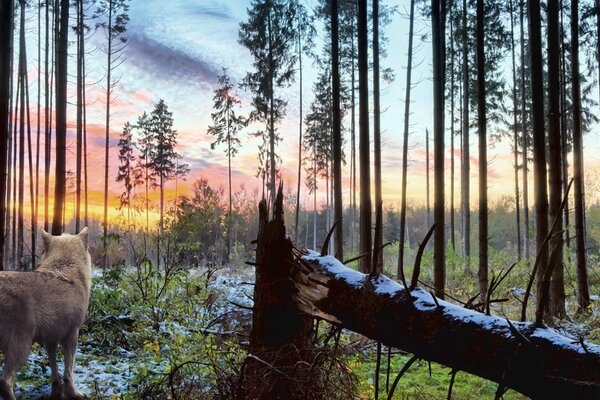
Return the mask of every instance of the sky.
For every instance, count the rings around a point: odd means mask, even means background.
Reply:
[[[151,111],[158,99],[163,99],[173,113],[174,127],[179,133],[178,149],[191,168],[185,182],[177,181],[177,195],[186,193],[197,178],[206,177],[211,185],[227,187],[227,161],[223,148],[210,149],[213,138],[207,134],[218,75],[226,68],[235,83],[239,83],[252,67],[252,56],[238,41],[239,23],[246,19],[250,0],[215,1],[211,0],[131,0],[129,13],[130,19],[125,36],[128,40],[124,61],[114,73],[119,78],[111,111],[110,184],[111,214],[116,215],[117,198],[122,189],[115,181],[118,166],[117,149],[118,136],[125,122],[134,122],[141,113]],[[396,0],[385,3],[398,6],[398,12],[386,32],[389,38],[387,58],[381,61],[382,66],[394,68],[396,79],[390,84],[382,83],[382,159],[384,204],[399,205],[406,66],[408,39],[408,1]],[[431,47],[423,35],[429,32],[428,21],[419,16],[416,23],[414,83],[409,146],[408,203],[423,204],[425,200],[425,128],[432,129]],[[106,56],[102,51],[106,38],[100,29],[91,36],[87,45],[90,52],[87,62],[88,130],[88,158],[90,174],[90,200],[92,212],[100,213],[103,186],[105,98],[104,83]],[[295,191],[298,156],[299,86],[297,82],[280,94],[288,101],[287,114],[280,128],[283,139],[277,150],[283,161],[281,169],[286,190]],[[506,143],[491,144],[489,150],[489,189],[491,200],[514,193],[511,147]],[[249,191],[259,187],[260,181],[255,177],[258,140],[248,136],[249,129],[241,134],[242,146],[233,163],[233,186],[236,191],[242,184]],[[587,169],[592,171],[600,165],[598,126],[585,137]],[[473,131],[471,142],[471,188],[474,200],[477,192],[477,140]],[[29,40],[29,69],[33,91],[37,76],[37,62],[36,33]],[[312,98],[312,82],[317,76],[310,65],[305,69],[303,91],[306,111]],[[74,159],[75,107],[68,108],[70,160]],[[460,152],[456,150],[456,206],[459,206]],[[450,167],[449,138],[446,138],[446,186],[449,191]],[[245,113],[249,111],[251,95],[239,89],[239,94]],[[348,198],[349,164],[344,169],[344,198]],[[306,188],[303,184],[301,201],[311,208]],[[35,31],[37,21],[33,15],[28,19],[29,31]],[[301,0],[307,8],[314,9],[318,0]],[[167,195],[169,199],[175,196],[175,183],[171,182]],[[71,100],[74,104],[74,76],[70,76]],[[345,154],[350,154],[348,137]],[[73,59],[69,73],[74,74]],[[325,189],[319,189],[321,199]],[[496,127],[489,127],[493,134]]]

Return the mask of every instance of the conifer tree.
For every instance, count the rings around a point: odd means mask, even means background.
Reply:
[[[117,182],[122,182],[125,191],[120,195],[120,208],[127,207],[127,217],[129,223],[131,218],[132,193],[135,187],[143,183],[143,172],[140,167],[136,162],[137,158],[135,154],[135,143],[133,139],[133,127],[128,121],[124,126],[118,143],[119,155],[119,159],[120,163],[116,179]]]
[[[252,92],[253,96],[252,104],[254,109],[250,116],[249,120],[265,123],[265,131],[258,131],[256,135],[262,138],[262,144],[259,148],[259,174],[268,179],[268,184],[272,206],[274,204],[276,191],[276,167],[277,159],[275,151],[277,143],[281,140],[276,128],[284,116],[287,102],[283,97],[276,95],[276,91],[289,86],[293,80],[295,75],[294,68],[297,56],[294,51],[294,46],[296,34],[294,21],[297,13],[296,3],[282,0],[253,0],[249,9],[247,22],[241,22],[239,30],[239,42],[249,50],[254,59],[254,71],[248,72],[241,86]]]
[[[231,168],[231,160],[236,155],[241,144],[241,142],[237,134],[246,124],[245,118],[236,114],[236,109],[241,103],[235,92],[226,68],[223,68],[223,72],[218,79],[219,86],[215,91],[214,99],[214,111],[211,115],[213,125],[209,126],[207,133],[215,136],[215,140],[211,145],[212,150],[218,145],[226,145],[225,152],[228,159],[228,183],[229,197],[228,220],[228,258],[231,252],[232,240],[231,232],[232,206],[232,191]]]

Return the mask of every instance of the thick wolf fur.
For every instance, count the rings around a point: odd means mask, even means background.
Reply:
[[[88,306],[91,286],[91,260],[87,249],[88,231],[86,227],[77,235],[53,236],[42,230],[44,251],[39,268],[33,272],[18,272],[12,271],[0,272],[0,350],[4,355],[5,361],[2,378],[0,378],[0,398],[7,400],[16,400],[13,390],[13,382],[16,372],[27,360],[33,342],[38,342],[44,346],[48,354],[52,375],[52,389],[51,398],[86,398],[74,385],[72,376],[79,330],[84,321]],[[62,381],[57,369],[56,352],[60,343],[64,356],[64,376]]]

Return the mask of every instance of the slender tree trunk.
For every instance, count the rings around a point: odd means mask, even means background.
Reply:
[[[357,172],[356,151],[356,67],[355,63],[356,59],[355,54],[355,33],[354,24],[353,22],[352,27],[351,66],[352,71],[351,74],[351,147],[352,178],[351,185],[352,197],[351,201],[352,207],[351,249],[353,252],[355,248],[356,237],[355,233],[356,229],[356,212],[357,208],[356,191]],[[352,2],[354,6],[353,11],[356,11],[356,2]]]
[[[454,35],[454,30],[453,19],[451,16],[450,21],[450,100],[450,141],[451,145],[450,158],[451,165],[450,172],[450,235],[452,250],[456,251],[455,240],[455,208],[454,204],[455,192],[455,158],[454,154],[455,150],[455,129],[454,125],[455,119],[455,95],[454,91],[455,85],[455,66]]]
[[[515,197],[515,208],[517,231],[517,248],[518,260],[522,259],[521,236],[520,213],[519,175],[518,142],[518,113],[517,109],[518,105],[517,98],[517,87],[516,64],[515,50],[514,29],[514,17],[513,0],[509,1],[510,22],[511,50],[512,72],[513,90],[512,88],[513,106],[513,151]]]
[[[339,259],[343,259],[343,216],[342,193],[342,173],[341,169],[342,155],[341,121],[340,98],[341,94],[340,83],[339,52],[339,29],[338,0],[332,0],[331,5],[332,9],[331,12],[332,78],[332,93],[333,107],[332,111],[333,137],[333,180],[334,202],[334,220],[336,224],[335,230],[334,255]]]
[[[295,234],[294,236],[297,243],[298,241],[300,202],[302,174],[302,153],[303,131],[303,76],[302,53],[302,31],[300,26],[300,30],[298,33],[298,48],[299,70],[299,130],[298,153],[297,191],[296,196],[295,225]]]
[[[19,107],[19,123],[18,180],[18,194],[17,245],[17,263],[19,270],[24,270],[24,179],[25,163],[24,159],[25,153],[25,127],[26,123],[25,118],[26,107],[29,107],[26,103],[26,87],[25,83],[27,71],[26,58],[25,29],[25,0],[19,0],[21,10],[19,44],[19,60],[18,83],[20,87],[21,97]]]
[[[82,57],[82,44],[84,32],[83,29],[83,0],[78,0],[76,4],[77,6],[77,113],[76,152],[76,197],[75,220],[75,231],[80,232],[81,212],[81,190],[82,176],[83,120],[83,98],[82,94],[83,80]]]
[[[470,223],[471,218],[470,209],[470,159],[469,128],[469,73],[468,62],[469,52],[467,36],[467,1],[463,0],[462,21],[463,28],[462,37],[462,85],[463,89],[462,104],[463,111],[462,120],[461,177],[461,202],[462,224],[462,235],[463,243],[462,254],[465,259],[465,273],[470,275],[470,232],[471,228]]]
[[[486,108],[485,63],[484,36],[484,5],[483,0],[477,0],[477,10],[476,14],[477,24],[477,39],[476,43],[477,61],[477,100],[478,122],[479,152],[479,266],[478,271],[479,289],[482,299],[486,299],[488,287],[488,212],[487,189],[488,159],[487,161],[487,131]]]
[[[313,190],[313,248],[316,252],[317,248],[317,187],[316,183],[317,177],[315,172],[315,182]],[[313,160],[313,171],[317,172],[316,171],[316,160]]]
[[[525,75],[525,53],[524,12],[524,0],[519,0],[520,50],[520,57],[521,71],[520,75],[521,89],[520,98],[521,96],[521,123],[522,169],[522,183],[523,205],[523,251],[525,259],[529,259],[530,253],[529,215],[528,186],[528,144],[527,123],[526,100]]]
[[[590,307],[590,299],[588,281],[585,239],[585,215],[584,174],[583,151],[581,120],[581,97],[579,63],[579,12],[578,8],[579,4],[578,0],[571,0],[571,57],[572,79],[573,125],[573,164],[574,186],[576,253],[577,271],[577,299],[580,312],[586,310]]]
[[[401,196],[400,223],[399,253],[398,258],[397,277],[405,281],[403,273],[406,226],[406,214],[407,204],[406,200],[407,184],[408,150],[408,141],[410,122],[410,106],[411,96],[412,74],[413,37],[414,33],[414,11],[415,1],[411,0],[410,5],[409,29],[407,67],[405,100],[404,121],[403,143],[402,152],[402,173],[401,188],[402,192]]]
[[[434,139],[434,220],[436,224],[434,235],[434,281],[435,295],[444,299],[445,275],[444,260],[445,256],[444,221],[444,80],[443,76],[444,70],[443,51],[441,33],[444,18],[442,7],[443,0],[432,0],[432,12],[431,16],[432,24],[433,75],[434,127],[433,131]]]
[[[269,86],[269,99],[270,103],[269,108],[269,144],[270,152],[269,156],[270,164],[270,183],[271,211],[274,212],[275,205],[276,185],[275,181],[276,179],[275,152],[275,132],[274,109],[274,78],[275,62],[273,58],[272,28],[271,23],[271,9],[268,10],[268,48],[270,73]]]
[[[12,178],[12,215],[11,219],[12,225],[11,234],[12,238],[11,243],[12,243],[11,252],[11,263],[14,268],[18,267],[17,260],[17,203],[18,205],[17,197],[18,193],[17,172],[18,141],[17,134],[18,136],[17,120],[19,115],[18,110],[19,102],[22,95],[20,88],[20,82],[18,77],[16,87],[16,92],[14,104],[14,108],[12,132]],[[9,177],[11,173],[9,170]]]
[[[30,111],[29,83],[27,73],[24,77],[25,83],[26,106],[27,118],[27,141],[28,145],[29,189],[30,204],[31,239],[31,248],[30,254],[31,256],[30,265],[32,272],[35,268],[36,253],[35,248],[36,243],[35,236],[35,196],[33,166],[33,156],[31,127],[32,127]],[[24,54],[25,62],[25,69],[27,66],[27,62],[26,53]],[[23,259],[23,269],[24,271],[27,267]]]
[[[380,56],[379,51],[379,0],[373,0],[372,7],[373,31],[373,121],[374,171],[375,200],[375,204],[378,208],[382,202],[381,154],[381,139],[380,116],[381,111],[380,102],[380,73],[379,60]],[[383,272],[383,255],[381,251],[378,251],[378,256],[377,265],[373,267],[379,272]],[[383,234],[375,235],[377,241],[372,245],[377,249],[381,249],[383,242]],[[376,219],[375,226],[383,226],[382,219],[382,213],[376,213]]]
[[[3,56],[0,59],[0,271],[6,268],[4,261],[7,206],[8,202],[7,183],[9,177],[7,173],[7,167],[8,163],[7,156],[10,149],[9,144],[10,126],[10,110],[9,106],[11,74],[13,15],[13,1],[5,1],[0,4],[0,52]]]
[[[372,244],[371,235],[371,225],[372,215],[370,179],[370,154],[369,131],[368,80],[368,38],[367,15],[367,0],[358,0],[358,58],[359,80],[359,134],[360,138],[359,147],[360,173],[360,254],[368,254],[360,260],[360,270],[367,273],[372,272],[371,259]]]
[[[44,230],[49,231],[49,206],[50,180],[49,182],[51,163],[51,141],[52,111],[52,84],[51,80],[54,71],[53,66],[49,62],[50,46],[50,42],[54,43],[54,37],[51,41],[49,36],[54,35],[55,29],[50,30],[50,2],[46,3],[45,18],[45,27],[46,31],[45,36],[45,129],[44,152],[44,225]],[[52,18],[52,24],[54,24],[55,18]],[[52,52],[52,58],[54,58],[54,52]]]
[[[86,84],[85,79],[86,75],[85,52],[85,35],[83,31],[80,46],[81,68],[82,81],[81,83],[82,107],[82,136],[83,158],[83,181],[84,203],[84,225],[89,227],[88,192],[88,170],[87,147],[87,137],[86,92]],[[85,18],[85,12],[83,8],[83,0],[82,2],[81,17],[82,25],[84,24]]]
[[[562,176],[562,192],[566,194],[569,181],[568,143],[567,97],[566,60],[567,45],[565,42],[566,31],[565,33],[564,10],[564,1],[560,0],[560,39],[561,43],[560,74],[560,124],[561,152],[562,166],[561,170]],[[565,247],[570,247],[571,240],[570,235],[570,210],[569,203],[566,201],[563,212],[564,240]],[[568,263],[571,264],[571,258],[569,253],[568,259]]]
[[[58,34],[56,44],[56,159],[55,178],[54,209],[52,227],[52,235],[60,235],[63,230],[63,207],[66,190],[66,138],[67,120],[66,116],[67,112],[67,76],[69,13],[69,0],[61,0],[60,13],[60,22],[57,28]]]
[[[430,139],[428,130],[426,127],[426,136],[425,140],[426,154],[426,224],[425,231],[427,231],[431,225],[431,218],[430,195],[430,156],[429,145]],[[429,243],[427,247],[429,250]]]
[[[37,23],[38,29],[38,55],[38,61],[37,66],[38,70],[37,83],[37,101],[36,150],[35,195],[32,201],[32,251],[34,254],[33,261],[33,265],[35,269],[35,259],[37,232],[39,209],[39,165],[40,157],[41,135],[41,104],[42,82],[41,76],[42,64],[41,65],[42,55],[41,51],[42,47],[42,39],[41,35],[42,29],[41,21],[42,7],[43,2],[40,0],[38,2],[38,19]]]
[[[560,123],[560,74],[559,7],[558,0],[548,0],[547,6],[548,30],[547,28],[548,42],[547,58],[548,62],[548,151],[549,199],[550,207],[549,219],[553,221],[558,216],[556,230],[562,232],[562,218],[560,206],[562,199],[562,186],[561,182],[562,174]],[[557,265],[553,266],[553,272],[550,284],[549,308],[550,316],[561,318],[566,317],[564,279],[563,254],[563,235],[555,235],[550,242],[551,252],[556,252]]]
[[[548,209],[547,186],[546,157],[546,141],[544,127],[544,101],[543,84],[541,27],[540,4],[539,0],[528,0],[529,31],[532,101],[533,149],[534,175],[534,187],[536,222],[536,241],[539,264],[537,272],[537,293],[541,293],[544,274],[548,265],[548,254],[547,247],[542,245],[548,233]]]
[[[227,235],[228,239],[227,260],[229,261],[231,260],[232,238],[232,232],[231,227],[233,214],[232,213],[232,186],[231,163],[231,139],[229,113],[229,109],[227,112],[227,125],[228,133],[227,131],[228,159],[228,178],[229,198],[228,219],[227,230],[228,228]]]
[[[112,84],[111,80],[112,64],[112,22],[112,15],[113,9],[112,0],[109,0],[108,9],[107,34],[108,43],[107,44],[107,62],[106,91],[105,144],[104,187],[103,227],[103,255],[102,260],[104,270],[108,267],[107,247],[108,223],[108,200],[109,156],[110,122],[110,111]]]

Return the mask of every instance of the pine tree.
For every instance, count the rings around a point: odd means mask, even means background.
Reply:
[[[150,186],[154,186],[156,182],[156,178],[153,174],[150,168],[150,156],[155,146],[150,127],[149,116],[145,111],[138,119],[135,125],[135,127],[138,132],[138,139],[137,143],[140,153],[139,157],[137,159],[137,166],[143,173],[144,186],[145,192],[144,203],[146,211],[146,233],[149,229],[149,192]]]
[[[530,58],[532,101],[533,151],[535,212],[536,226],[536,240],[539,262],[537,273],[537,293],[542,293],[543,276],[548,266],[548,254],[547,247],[543,243],[548,233],[548,209],[547,186],[546,155],[546,142],[544,120],[544,103],[542,49],[540,0],[528,0],[528,18]],[[535,318],[540,322],[541,318]],[[543,306],[538,309],[543,310]]]
[[[136,163],[137,159],[135,152],[136,145],[133,139],[133,127],[128,121],[124,126],[118,144],[120,164],[116,178],[116,182],[122,182],[125,191],[120,195],[120,208],[127,207],[127,219],[129,224],[131,219],[132,191],[138,186],[144,182],[142,168]]]
[[[7,195],[8,195],[6,183],[8,179],[7,168],[7,154],[9,150],[8,142],[10,117],[9,106],[9,91],[11,76],[10,70],[11,66],[11,56],[13,21],[13,1],[5,1],[0,4],[0,54],[4,55],[0,59],[0,271],[4,269],[5,234]]]
[[[56,140],[55,177],[54,208],[52,226],[52,235],[60,235],[63,230],[63,210],[66,191],[66,140],[67,118],[67,85],[68,35],[69,13],[69,0],[60,0],[60,9],[54,12],[61,16],[58,17],[56,40],[56,109]]]
[[[432,10],[431,14],[432,32],[433,88],[433,104],[434,126],[433,132],[434,146],[434,221],[437,225],[434,234],[434,278],[435,296],[444,299],[445,275],[445,268],[444,264],[445,258],[444,221],[444,117],[444,56],[445,52],[442,46],[442,35],[441,28],[444,20],[442,2],[438,0],[432,0],[431,4]]]
[[[124,35],[129,18],[128,13],[129,7],[128,0],[100,0],[98,6],[95,17],[104,16],[106,20],[98,24],[97,27],[102,27],[106,33],[107,43],[104,49],[107,56],[106,73],[106,92],[105,141],[104,190],[103,242],[103,262],[105,269],[107,266],[107,256],[108,210],[108,182],[109,160],[111,103],[113,99],[112,96],[117,83],[112,74],[113,70],[123,62],[123,51],[126,45],[127,41]]]
[[[237,135],[239,131],[246,126],[246,121],[244,117],[237,115],[235,110],[241,103],[235,92],[226,68],[223,68],[222,75],[219,76],[218,81],[219,87],[215,90],[215,94],[213,98],[215,111],[211,115],[213,125],[209,126],[207,133],[215,136],[215,140],[211,145],[212,149],[221,144],[226,146],[225,150],[228,160],[228,183],[229,197],[228,220],[228,258],[230,255],[232,243],[231,226],[233,214],[232,213],[232,192],[231,169],[231,160],[236,155],[241,144],[241,142]]]
[[[240,24],[239,33],[239,42],[248,49],[254,58],[254,71],[247,74],[243,81],[242,86],[253,93],[253,99],[252,104],[254,109],[250,116],[251,121],[261,122],[265,124],[265,130],[258,133],[263,142],[259,149],[259,174],[268,179],[268,183],[272,206],[275,200],[276,174],[276,167],[277,159],[275,151],[276,144],[281,140],[275,128],[281,121],[284,115],[287,102],[281,97],[276,96],[276,91],[289,86],[293,80],[295,73],[294,68],[297,57],[293,50],[294,40],[296,36],[294,21],[297,13],[296,3],[279,0],[254,0],[248,10],[248,21]]]
[[[314,85],[314,89],[315,97],[310,106],[310,110],[305,119],[305,123],[306,129],[303,137],[304,141],[303,148],[304,157],[303,162],[306,174],[305,182],[310,194],[313,194],[313,247],[316,248],[317,216],[316,194],[318,189],[318,182],[319,178],[323,178],[328,179],[328,163],[332,156],[332,105],[331,73],[328,66],[321,64],[318,78]]]
[[[581,119],[581,95],[579,65],[579,28],[578,30],[579,19],[578,10],[579,4],[578,0],[571,0],[571,54],[572,76],[572,91],[571,95],[573,103],[573,149],[574,163],[573,167],[574,183],[575,221],[576,251],[577,283],[577,299],[579,310],[584,311],[588,309],[590,305],[590,299],[588,281],[585,239],[585,214],[584,179],[583,149]],[[600,9],[596,11],[600,14]]]
[[[361,272],[368,273],[372,273],[371,256],[372,252],[371,225],[372,215],[370,175],[370,148],[369,125],[368,84],[368,49],[367,4],[366,0],[358,0],[358,23],[357,27],[358,35],[358,64],[359,86],[359,154],[360,176],[360,253],[365,255],[361,260],[360,268]]]
[[[153,142],[153,146],[148,154],[148,166],[152,173],[156,178],[156,182],[153,184],[154,188],[158,188],[160,193],[160,214],[159,227],[161,237],[164,231],[164,194],[165,184],[169,181],[180,177],[184,177],[189,171],[188,165],[176,162],[182,157],[176,150],[177,138],[177,131],[173,129],[174,119],[165,102],[161,99],[154,107],[148,121],[150,134]]]
[[[413,37],[414,33],[414,15],[415,1],[411,0],[410,6],[408,50],[405,102],[403,144],[402,151],[402,169],[401,188],[402,192],[401,196],[399,251],[398,259],[397,276],[405,283],[405,278],[403,274],[404,256],[406,221],[406,213],[407,205],[406,201],[407,183],[408,153],[409,120],[410,116],[410,106],[412,78]]]

